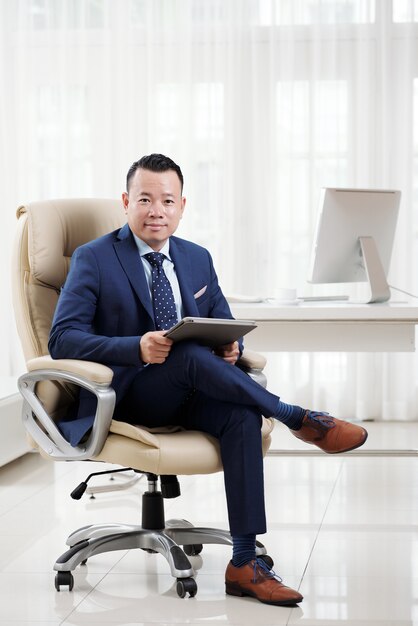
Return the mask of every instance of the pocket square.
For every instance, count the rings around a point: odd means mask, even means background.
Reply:
[[[196,299],[200,297],[205,293],[207,289],[207,285],[204,286],[204,287],[199,290],[199,291],[194,294],[194,298]]]

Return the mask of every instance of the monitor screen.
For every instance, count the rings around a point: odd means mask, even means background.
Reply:
[[[366,281],[373,282],[374,278],[385,281],[388,274],[400,202],[401,192],[392,190],[378,190],[325,188],[321,190],[319,212],[312,254],[308,281],[312,283],[349,283]],[[386,297],[370,300],[379,301],[389,299]]]

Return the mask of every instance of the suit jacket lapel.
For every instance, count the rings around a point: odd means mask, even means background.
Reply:
[[[114,243],[114,248],[122,267],[126,274],[136,294],[152,320],[154,319],[153,309],[148,286],[142,264],[139,254],[138,249],[132,236],[128,225],[126,224],[119,232],[118,237],[118,241]]]
[[[180,288],[184,312],[185,316],[199,316],[199,311],[195,300],[193,291],[192,270],[189,257],[185,248],[174,239],[170,238],[170,255],[174,264]]]

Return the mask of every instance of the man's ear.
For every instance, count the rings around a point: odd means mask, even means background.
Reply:
[[[129,197],[127,192],[123,192],[122,195],[122,200],[125,211],[126,214],[128,206],[129,201]]]
[[[182,195],[181,202],[181,217],[182,219],[186,203],[186,198],[183,196]]]

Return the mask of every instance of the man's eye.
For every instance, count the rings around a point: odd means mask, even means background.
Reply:
[[[141,204],[145,204],[149,202],[149,199],[145,198],[140,198],[138,202]]]
[[[172,205],[170,204],[174,204],[174,201],[171,199],[167,199],[166,201],[165,199],[165,204]]]

